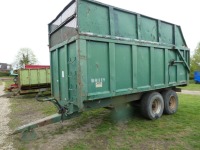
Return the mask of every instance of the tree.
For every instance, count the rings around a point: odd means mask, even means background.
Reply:
[[[190,70],[191,68],[190,77],[194,78],[193,77],[194,71],[200,71],[200,42],[199,42],[196,49],[195,50],[194,55],[191,57]]]
[[[25,64],[26,65],[32,65],[37,63],[38,62],[36,57],[32,50],[28,48],[21,48],[18,52],[16,58],[16,60],[14,64],[15,64],[16,68],[23,68]]]

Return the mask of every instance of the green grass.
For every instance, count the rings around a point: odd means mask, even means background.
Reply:
[[[5,88],[9,88],[11,84],[14,84],[13,79],[13,77],[9,77],[9,80],[4,81],[5,83]]]
[[[27,119],[31,119],[31,113],[32,113],[34,117],[35,113],[36,115],[46,116],[56,113],[57,111],[55,107],[52,103],[48,102],[41,103],[41,102],[36,101],[35,97],[37,93],[33,93],[35,94],[20,95],[10,98],[11,105],[10,106],[11,110],[10,117],[11,119],[9,123],[10,128],[13,129],[23,124],[22,122],[27,120],[26,115],[30,115],[30,118]],[[5,77],[11,80],[6,80],[2,81],[5,83],[5,89],[9,87],[10,87],[11,84],[14,84],[13,79],[14,77],[10,76],[12,77]],[[50,96],[49,94],[48,96]],[[38,119],[40,119],[39,117]],[[27,122],[29,122],[28,120]]]
[[[10,76],[8,75],[11,73],[8,73],[0,72],[0,77]]]
[[[196,84],[195,85],[194,80],[190,80],[190,81],[189,85],[185,87],[181,87],[181,89],[186,90],[196,91],[200,91],[200,84]]]
[[[5,89],[6,88],[10,86],[10,84],[14,84],[13,79],[13,77],[9,76],[2,76],[4,77],[0,77],[0,84],[1,86],[4,81],[5,85]],[[8,80],[1,80],[5,78],[6,78]]]
[[[200,120],[199,122],[200,114],[199,110],[200,106],[200,96],[183,95],[179,95],[179,110],[176,114],[172,115],[163,115],[160,119],[153,121],[146,120],[140,116],[139,110],[135,110],[132,118],[128,121],[124,123],[115,123],[111,118],[111,112],[104,113],[103,121],[92,131],[87,133],[84,138],[71,143],[65,147],[66,150],[69,149],[75,150],[88,149],[122,149],[126,150],[127,149],[200,149]],[[85,124],[87,122],[91,122],[91,118],[92,119],[98,118],[98,114],[102,115],[102,109],[97,115],[96,111],[85,112],[87,114],[82,116],[79,118],[79,122],[83,116]],[[81,125],[84,126],[84,124]]]
[[[52,103],[48,102],[41,103],[41,102],[36,101],[35,97],[37,93],[33,93],[35,94],[30,94],[18,96],[11,98],[14,101],[11,101],[11,107],[13,111],[13,114],[20,112],[26,111],[26,108],[25,110],[21,110],[22,105],[25,105],[27,109],[32,108],[36,109],[36,111],[40,112],[45,115],[50,115],[56,112],[56,108],[55,107]],[[9,87],[10,87],[11,84],[14,84],[13,79],[15,77],[5,77],[11,79],[9,80],[2,81],[5,83],[5,89]],[[50,92],[48,91],[44,93],[46,94],[45,95],[49,96]],[[0,83],[2,83],[1,81],[0,79]]]
[[[77,150],[88,149],[86,150],[118,149],[122,150],[135,149],[195,149],[200,149],[200,129],[200,110],[199,112],[200,104],[200,96],[187,95],[179,94],[179,108],[177,113],[173,115],[163,115],[160,119],[153,121],[145,120],[140,114],[138,109],[131,111],[133,117],[128,117],[127,121],[117,122],[113,118],[112,111],[101,108],[102,109],[96,109],[92,111],[84,112],[80,117],[72,119],[72,124],[45,133],[43,138],[38,140],[25,143],[15,139],[14,144],[15,148],[22,149],[30,149],[29,145],[33,146],[41,145],[43,141],[50,142],[52,137],[58,137],[63,134],[79,130],[83,131],[84,137],[77,140],[73,140],[64,145],[64,149]],[[38,113],[40,114],[47,115],[55,113],[55,109],[51,104],[45,103],[40,103],[34,100],[33,94],[28,96],[23,96],[11,99],[12,105],[11,104],[12,111],[11,116],[11,120],[9,124],[12,129],[22,124],[31,122],[29,117],[27,121],[26,116],[32,116]],[[88,129],[88,125],[97,123],[94,127]],[[39,144],[34,145],[36,141]],[[24,122],[25,118],[26,118],[26,122]]]
[[[32,117],[34,117],[35,114],[39,116],[38,117],[37,119],[41,119],[40,117],[48,116],[49,115],[53,114],[57,112],[55,107],[52,103],[46,102],[42,103],[35,100],[35,94],[30,94],[28,95],[17,96],[12,98],[11,99],[11,106],[10,106],[12,111],[10,115],[11,119],[9,123],[9,127],[10,125],[11,129],[13,129],[23,124],[19,122],[21,122],[26,121],[27,123],[30,121],[27,121],[26,114],[27,116],[31,115],[30,116],[29,120]],[[33,116],[32,116],[31,116],[32,113]]]

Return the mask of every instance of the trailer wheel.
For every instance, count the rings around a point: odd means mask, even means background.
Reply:
[[[141,101],[141,112],[145,118],[152,120],[154,120],[160,118],[162,116],[164,107],[164,102],[162,97],[160,93],[156,92],[150,92],[152,93],[148,93],[144,95]]]
[[[163,92],[162,91],[162,95],[164,100],[164,113],[170,115],[176,113],[178,108],[178,97],[175,91],[171,90],[167,90]]]

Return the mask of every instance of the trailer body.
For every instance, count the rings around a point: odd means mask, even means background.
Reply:
[[[14,95],[19,94],[26,94],[38,92],[41,90],[50,90],[51,79],[50,78],[50,66],[48,65],[25,65],[24,68],[23,68],[16,70],[11,70],[10,73],[11,76],[15,76],[13,80],[15,84],[11,84],[9,88],[6,90],[13,91],[14,93]],[[13,90],[14,88],[15,89],[15,93]]]
[[[53,97],[41,99],[37,98],[40,101],[50,101],[58,107],[58,114],[51,116],[18,128],[14,133],[25,132],[30,131],[34,128],[57,122],[61,120],[69,119],[76,116],[81,112],[92,109],[104,107],[115,106],[126,103],[140,102],[143,115],[149,119],[155,119],[160,118],[164,110],[166,114],[172,114],[176,112],[178,105],[177,86],[187,86],[189,79],[190,65],[190,53],[182,33],[181,27],[177,25],[140,14],[115,7],[91,0],[73,0],[67,5],[49,25],[49,37],[51,76],[51,89]]]
[[[52,85],[52,95],[61,103],[68,106],[70,114],[76,111],[84,110],[87,106],[87,102],[108,98],[114,99],[118,96],[122,96],[127,95],[179,86],[188,84],[189,70],[189,50],[184,39],[180,26],[146,16],[117,8],[94,1],[86,0],[77,0],[70,3],[49,25],[49,32]]]
[[[18,72],[17,83],[18,87],[18,91],[17,93],[21,94],[25,94],[39,92],[41,90],[50,90],[51,84],[50,69],[48,66],[47,68],[43,68],[25,69],[19,69]]]

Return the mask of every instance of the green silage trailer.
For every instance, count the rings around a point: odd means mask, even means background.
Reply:
[[[58,114],[23,127],[16,130],[16,133],[22,131],[62,120],[68,119],[86,110],[104,107],[114,106],[125,103],[136,104],[140,106],[142,114],[149,119],[156,119],[162,117],[163,111],[167,114],[173,114],[177,111],[178,105],[178,97],[176,92],[181,90],[176,86],[187,86],[189,79],[190,65],[190,53],[186,43],[180,26],[130,11],[115,7],[91,0],[74,0],[69,3],[49,25],[49,37],[51,72],[51,80],[52,98],[41,99],[44,101],[51,101],[56,105],[59,111]]]
[[[45,91],[49,90],[50,91],[51,84],[50,73],[50,68],[33,68],[31,69],[19,69],[18,72],[17,82],[18,88],[18,93],[21,94],[27,94],[36,92]]]

